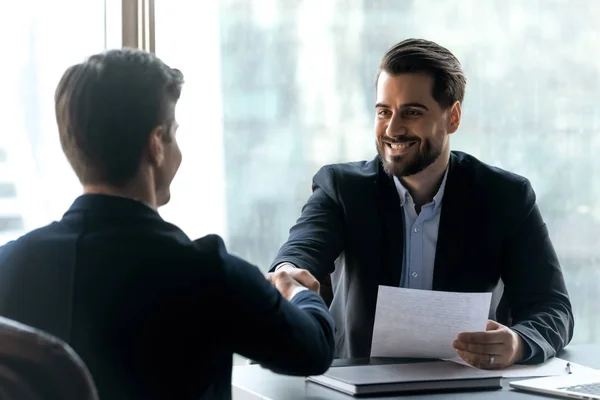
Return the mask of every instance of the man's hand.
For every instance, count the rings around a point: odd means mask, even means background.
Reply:
[[[293,298],[295,294],[302,290],[306,290],[308,289],[293,278],[285,271],[279,270],[273,273],[268,273],[265,275],[266,279],[270,281],[272,285],[276,287],[283,297],[289,301]]]
[[[289,265],[284,265],[275,272],[285,271],[294,279],[310,290],[319,293],[320,288],[320,284],[318,280],[308,271],[304,269],[294,267],[288,264]]]
[[[523,359],[524,349],[525,344],[520,336],[515,332],[509,328],[494,321],[489,320],[485,332],[466,332],[460,333],[454,341],[453,346],[457,351],[458,355],[465,361],[476,368],[485,369],[500,369],[508,367]]]

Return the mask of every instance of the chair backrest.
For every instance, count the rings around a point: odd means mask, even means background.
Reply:
[[[86,366],[73,349],[61,340],[46,333],[15,321],[0,317],[0,399],[23,400],[98,400],[97,392],[92,378]]]

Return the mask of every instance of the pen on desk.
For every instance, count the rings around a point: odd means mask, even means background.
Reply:
[[[566,365],[566,369],[568,374],[572,374],[571,368],[571,364],[568,362]]]

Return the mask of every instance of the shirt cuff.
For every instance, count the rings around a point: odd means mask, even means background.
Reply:
[[[276,271],[285,266],[289,266],[293,268],[298,268],[293,264],[288,262],[284,262],[279,264],[278,264],[275,269],[275,271]]]
[[[303,291],[308,290],[308,288],[304,287],[298,287],[294,289],[291,296],[290,295],[289,301],[290,301],[299,293]]]

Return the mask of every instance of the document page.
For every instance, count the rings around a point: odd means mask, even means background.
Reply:
[[[556,357],[554,357],[541,364],[537,365],[512,365],[512,366],[499,371],[502,375],[503,378],[527,378],[542,377],[567,375],[570,370],[574,374],[585,374],[596,373],[600,374],[600,370],[595,370],[591,368]],[[461,358],[448,360],[453,362],[474,368],[462,359]],[[567,368],[567,364],[569,364],[569,368]]]
[[[371,357],[399,357],[448,359],[457,357],[457,353],[451,345],[459,332],[485,331],[488,319],[492,293],[461,293],[421,290],[384,286],[379,286],[371,352]]]

